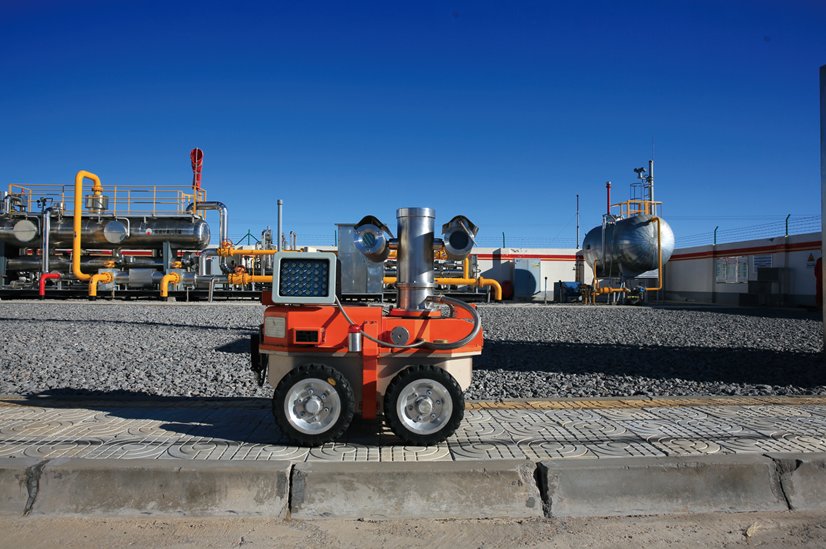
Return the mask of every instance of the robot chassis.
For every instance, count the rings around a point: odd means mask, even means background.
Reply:
[[[262,385],[266,378],[274,388],[273,413],[280,429],[290,440],[303,446],[315,446],[337,439],[347,430],[356,412],[369,421],[382,414],[388,427],[406,444],[427,445],[441,442],[454,433],[464,416],[464,392],[472,381],[472,357],[481,354],[483,339],[480,320],[475,307],[450,297],[435,295],[433,251],[444,249],[451,259],[463,259],[469,254],[478,228],[463,216],[457,216],[442,227],[443,239],[434,238],[435,211],[430,208],[404,208],[397,210],[398,239],[376,218],[368,215],[355,226],[355,247],[371,261],[383,263],[394,249],[398,258],[397,305],[388,312],[379,304],[342,304],[336,293],[337,261],[334,253],[279,253],[274,256],[273,292],[262,294],[262,302],[267,305],[260,331],[251,341],[252,368]],[[443,317],[444,304],[452,313]]]

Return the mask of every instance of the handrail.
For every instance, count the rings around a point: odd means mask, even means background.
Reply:
[[[192,202],[199,203],[206,200],[206,191],[202,190],[192,193],[190,188],[178,185],[110,185],[106,187],[113,193],[109,203],[113,211],[121,214],[125,212],[130,215],[148,215],[166,213],[186,214],[186,206]],[[72,199],[66,204],[68,185],[11,183],[7,186],[10,194],[20,195],[23,205],[27,211],[33,212],[35,208],[35,197],[52,198],[54,202],[63,205],[63,210],[66,214],[70,214],[72,209]]]

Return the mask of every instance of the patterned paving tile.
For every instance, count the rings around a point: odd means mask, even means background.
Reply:
[[[734,453],[734,452],[723,448],[718,444],[710,440],[666,438],[665,438],[664,439],[651,441],[653,446],[668,456],[682,456],[712,454],[725,453]]]
[[[542,438],[521,440],[517,443],[519,448],[527,458],[533,461],[538,461],[547,459],[564,458],[596,458],[597,455],[589,451],[588,447],[583,444],[578,444]]]
[[[144,402],[116,405],[109,403],[50,403],[47,407],[6,400],[0,408],[0,457],[67,457],[137,459],[344,461],[420,461],[518,459],[540,460],[552,458],[608,459],[617,457],[782,452],[826,452],[826,406],[823,400],[750,397],[731,401],[723,399],[622,400],[509,402],[507,406],[471,406],[457,432],[444,443],[428,447],[406,446],[382,424],[356,421],[341,441],[314,448],[292,447],[278,430],[266,405],[243,403],[162,403],[156,406]]]

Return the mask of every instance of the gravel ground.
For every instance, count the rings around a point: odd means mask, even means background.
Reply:
[[[484,354],[475,362],[474,381],[466,396],[472,399],[529,398],[569,396],[826,394],[826,369],[822,354],[822,325],[817,314],[789,310],[763,312],[750,309],[709,309],[588,306],[490,306],[480,306],[486,337]],[[191,304],[116,302],[38,302],[0,301],[0,394],[26,394],[133,393],[172,396],[271,397],[271,387],[258,388],[249,369],[248,338],[257,328],[264,308],[257,304],[234,302]]]

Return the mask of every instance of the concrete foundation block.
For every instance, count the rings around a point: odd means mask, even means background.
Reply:
[[[683,513],[777,511],[788,509],[774,464],[770,459],[757,455],[722,455],[716,456],[599,459],[595,460],[552,460],[540,463],[540,480],[548,516],[558,517],[575,516],[621,516]]]
[[[36,459],[24,458],[1,458],[0,463],[0,515],[23,515],[29,498],[28,483],[28,472],[40,462]]]
[[[203,515],[262,515],[272,517],[285,517],[288,510],[290,462],[231,462],[164,460],[104,460],[58,459],[47,463],[40,476],[38,493],[31,514],[168,514]]]
[[[498,462],[362,463],[342,463],[314,462],[298,464],[293,468],[291,517],[301,519],[336,518],[403,519],[416,518],[456,518],[543,517],[541,497],[534,478],[535,464],[525,461],[502,461]]]
[[[826,454],[768,454],[777,463],[782,488],[792,510],[826,510]]]

